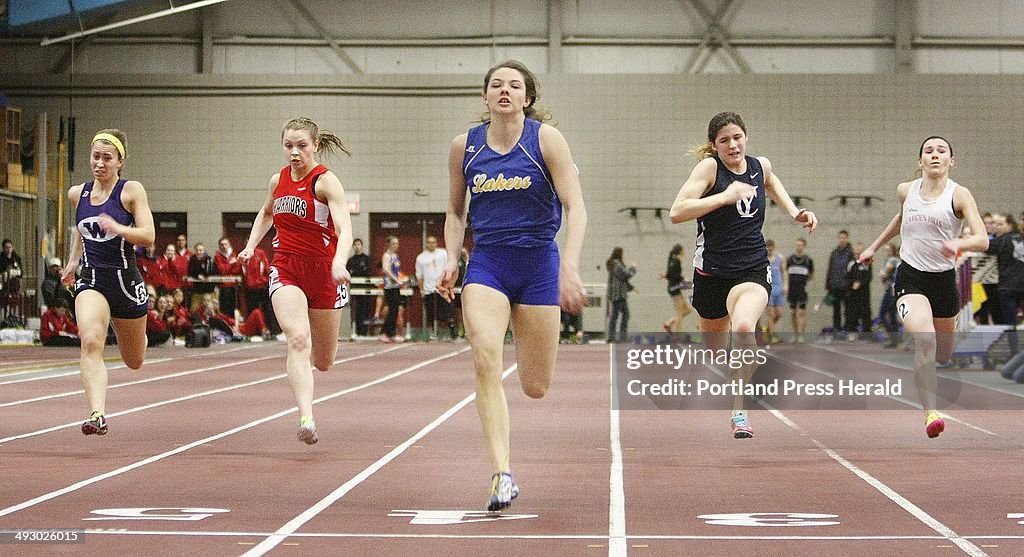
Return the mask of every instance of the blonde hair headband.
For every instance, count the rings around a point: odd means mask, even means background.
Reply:
[[[125,148],[119,139],[114,135],[107,133],[100,133],[93,137],[92,143],[101,140],[111,143],[118,151],[122,159],[126,158]]]

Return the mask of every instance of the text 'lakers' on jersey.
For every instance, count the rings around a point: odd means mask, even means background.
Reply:
[[[90,200],[94,185],[93,181],[85,182],[76,210],[76,226],[83,240],[83,251],[82,264],[87,267],[101,269],[124,269],[135,268],[136,264],[134,245],[115,233],[102,231],[99,221],[100,215],[105,214],[124,226],[134,226],[134,217],[122,204],[121,197],[126,180],[119,178],[106,201],[94,206]]]
[[[694,268],[708,275],[729,278],[741,275],[753,269],[766,269],[768,265],[767,251],[762,232],[766,204],[763,168],[755,157],[745,156],[746,170],[743,174],[732,173],[716,156],[717,172],[715,184],[703,197],[711,196],[724,191],[735,181],[749,184],[755,188],[755,196],[748,200],[741,200],[710,212],[697,219],[697,244],[693,262]]]
[[[539,138],[540,122],[526,118],[523,132],[515,147],[508,153],[498,153],[487,145],[487,122],[469,130],[463,164],[463,171],[470,196],[469,217],[475,245],[530,247],[544,246],[553,242],[561,223],[562,207],[541,153]]]
[[[277,232],[273,242],[275,253],[321,258],[332,258],[335,253],[338,240],[327,203],[321,201],[316,197],[314,189],[316,182],[328,169],[322,165],[318,165],[298,181],[292,179],[290,166],[282,169],[272,202],[273,222]]]

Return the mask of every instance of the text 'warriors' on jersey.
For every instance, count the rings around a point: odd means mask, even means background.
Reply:
[[[509,153],[501,154],[487,146],[487,122],[469,130],[463,164],[463,172],[470,195],[469,218],[475,245],[531,247],[545,246],[553,241],[561,223],[562,207],[541,153],[539,138],[541,122],[527,118],[522,134],[515,146]]]
[[[329,170],[324,165],[318,165],[298,181],[292,180],[290,167],[282,168],[272,202],[273,222],[277,232],[273,244],[276,253],[322,258],[332,258],[335,253],[338,240],[327,203],[321,201],[316,197],[314,188],[317,180]]]

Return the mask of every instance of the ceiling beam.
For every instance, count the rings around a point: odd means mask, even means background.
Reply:
[[[915,31],[917,25],[916,0],[897,0],[895,4],[894,38],[895,42],[895,73],[914,73],[913,45]]]
[[[706,26],[703,38],[690,57],[684,69],[684,73],[700,73],[706,66],[717,45],[726,55],[728,60],[732,62],[739,73],[751,73],[751,68],[745,59],[731,43],[731,39],[727,27],[738,10],[733,8],[738,6],[738,2],[734,0],[727,0],[718,7],[717,11],[713,13],[708,10],[701,0],[690,0],[682,5],[691,7]]]
[[[354,73],[360,74],[365,73],[358,65],[336,41],[326,28],[324,28],[308,10],[301,0],[289,0],[292,5],[315,31],[319,34],[321,38],[335,53],[342,62]]]

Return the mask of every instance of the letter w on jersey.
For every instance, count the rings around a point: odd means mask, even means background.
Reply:
[[[82,236],[88,240],[105,242],[119,237],[111,232],[104,232],[100,225],[98,217],[88,217],[79,222],[78,229]]]

